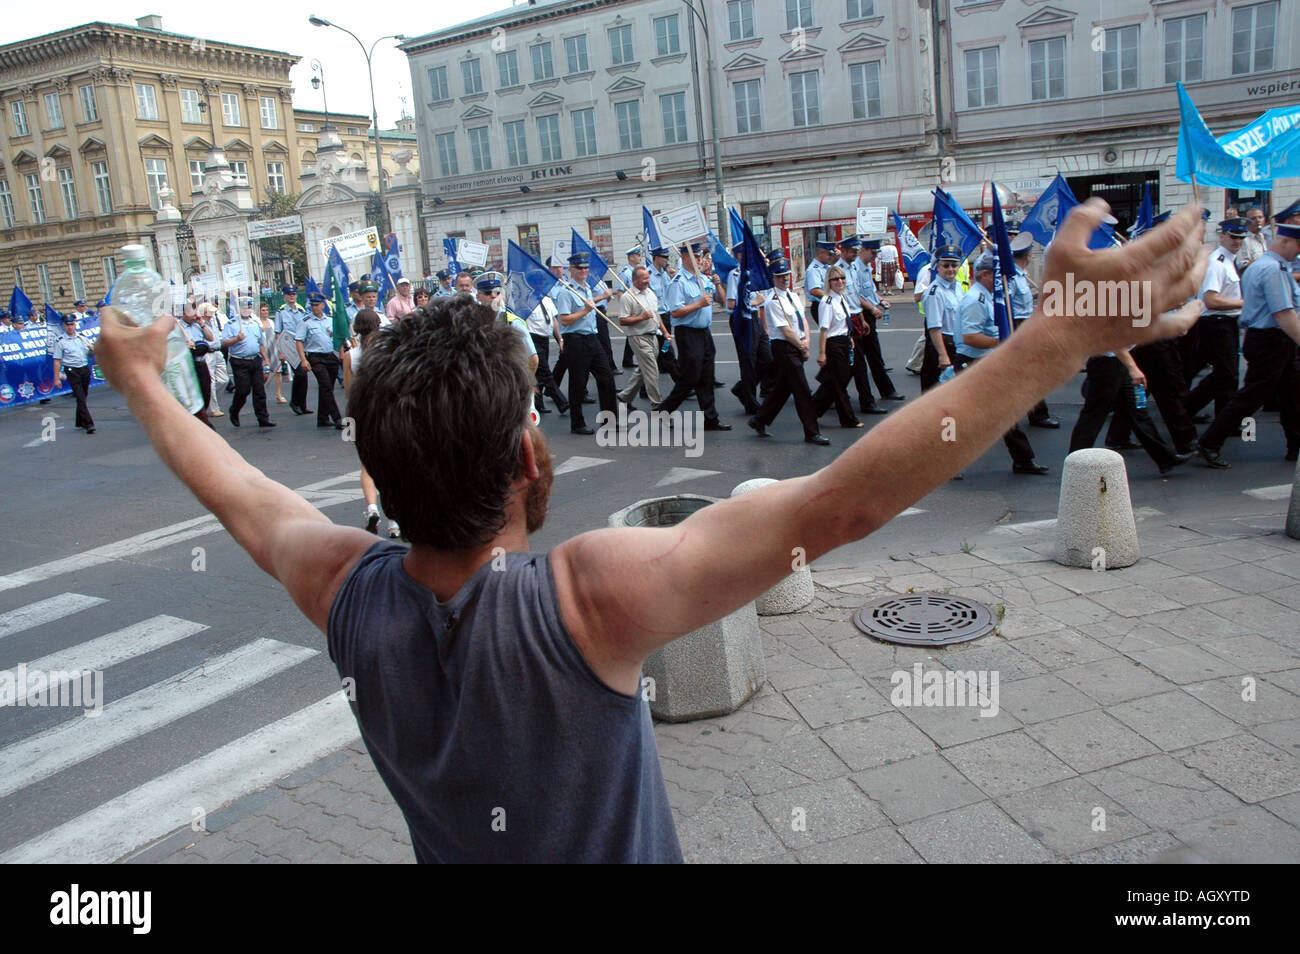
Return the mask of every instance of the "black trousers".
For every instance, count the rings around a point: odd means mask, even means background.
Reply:
[[[300,363],[297,367],[293,368],[290,401],[290,406],[304,412],[308,410],[306,405],[309,377],[312,372],[308,372]]]
[[[937,386],[942,369],[939,354],[931,339],[929,329],[924,329],[924,343],[923,359],[920,374],[921,388],[923,393],[933,387]]]
[[[269,422],[262,371],[263,367],[261,357],[242,358],[231,356],[230,362],[235,382],[235,391],[230,410],[230,415],[237,416],[243,407],[251,391],[254,411],[259,423]]]
[[[680,374],[680,370],[677,362],[675,345],[669,343],[667,349],[664,348],[666,340],[660,332],[658,339],[657,364],[660,376],[661,395],[666,388],[664,382],[670,380],[675,383]],[[671,316],[666,313],[659,315],[664,327],[671,328]]]
[[[695,391],[699,406],[707,421],[719,420],[715,404],[713,383],[716,351],[710,328],[694,328],[679,326],[673,331],[679,352],[679,375],[671,392],[661,404],[661,410],[670,412],[679,408],[691,390]]]
[[[775,385],[775,368],[771,346],[771,341],[764,328],[758,335],[754,351],[754,368],[758,384],[758,390],[757,395],[760,401],[765,398]],[[757,326],[762,327],[762,322],[756,322]]]
[[[193,357],[196,373],[204,400],[203,410],[207,410],[212,397],[211,390],[211,373],[205,357]]]
[[[771,341],[774,372],[774,386],[755,416],[755,421],[765,427],[771,424],[790,398],[794,398],[796,412],[803,426],[805,437],[810,437],[820,433],[812,396],[805,375],[803,365],[804,357],[799,348],[783,339]]]
[[[1036,423],[1045,420],[1051,416],[1045,400],[1041,400],[1029,411],[1028,418],[1031,423]],[[1018,330],[1026,319],[1021,319],[1013,322],[1013,330]]]
[[[613,354],[609,327],[609,323],[604,316],[606,312],[601,308],[597,313],[597,324],[598,334],[602,348],[607,358],[612,373],[614,368],[616,367]]]
[[[337,354],[330,352],[323,353],[315,352],[306,355],[311,367],[311,374],[316,378],[318,390],[317,424],[341,423],[341,415],[333,394],[334,385],[340,373],[341,364]]]
[[[571,430],[578,430],[586,426],[582,401],[586,388],[589,373],[595,377],[601,411],[616,413],[616,389],[614,384],[612,363],[602,347],[598,334],[571,334],[564,334],[564,356],[567,360],[569,373],[568,393]]]
[[[754,357],[759,336],[758,323],[753,317],[743,319],[748,323],[750,338],[748,351],[743,347],[740,339],[733,333],[739,369],[739,380],[730,390],[740,401],[747,414],[754,415],[759,407],[757,396],[759,382]]]
[[[1239,346],[1240,342],[1238,317],[1206,315],[1199,319],[1196,326],[1197,331],[1195,367],[1186,368],[1188,387],[1198,370],[1206,364],[1212,369],[1188,394],[1185,407],[1190,415],[1195,415],[1212,400],[1216,415],[1222,413],[1238,390],[1240,378]]]
[[[550,397],[560,412],[567,410],[568,402],[560,391],[552,373],[549,363],[549,343],[555,339],[551,336],[530,334],[539,358],[536,376],[539,390],[535,397],[535,405],[540,411],[544,397]]]
[[[816,375],[820,387],[812,394],[815,416],[819,419],[834,403],[841,427],[856,427],[858,422],[847,393],[847,386],[853,375],[850,362],[853,349],[849,334],[828,337],[826,344],[826,363]]]
[[[1276,399],[1279,405],[1280,421],[1285,434],[1288,450],[1300,448],[1300,362],[1297,358],[1297,344],[1281,329],[1249,329],[1245,332],[1242,350],[1247,362],[1246,374],[1241,387],[1225,408],[1208,427],[1201,438],[1201,446],[1217,452],[1228,437],[1239,433],[1242,420],[1258,411],[1268,401]]]
[[[1071,434],[1069,452],[1092,447],[1109,414],[1118,406],[1127,410],[1133,431],[1148,454],[1160,468],[1174,464],[1174,451],[1159,435],[1154,424],[1145,408],[1136,408],[1132,381],[1128,371],[1118,358],[1100,354],[1089,359],[1086,365],[1085,402]]]
[[[627,368],[633,368],[637,367],[634,355],[630,345],[630,341],[625,335],[624,342],[624,346],[622,358],[622,367]]]
[[[70,367],[64,366],[62,369],[66,376],[76,402],[75,427],[93,428],[95,426],[87,405],[87,395],[90,384],[91,374],[89,365],[81,367]]]
[[[1186,452],[1197,438],[1197,431],[1188,408],[1188,395],[1179,346],[1175,339],[1168,339],[1134,348],[1130,353],[1147,378],[1147,392],[1154,399],[1171,437],[1174,448],[1180,452]]]
[[[1034,452],[1027,436],[1019,427],[1017,423],[1003,435],[1003,441],[1014,463],[1019,464],[1028,464],[1034,460]],[[966,356],[960,356],[961,364],[954,362],[955,373],[961,373],[978,362],[979,358],[973,358]]]
[[[853,343],[857,355],[852,370],[863,409],[872,402],[870,387],[864,387],[869,372],[882,398],[897,394],[895,386],[886,371],[879,336],[877,332],[877,319],[864,313],[863,318],[867,333],[860,335],[854,334]]]

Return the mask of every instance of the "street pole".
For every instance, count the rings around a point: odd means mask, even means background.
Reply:
[[[706,52],[706,70],[710,110],[710,119],[714,174],[714,185],[717,198],[717,234],[720,241],[725,242],[730,235],[728,227],[728,216],[723,184],[722,162],[718,124],[718,107],[713,54],[709,25],[703,10],[703,3],[698,11],[691,0],[683,0],[684,4],[699,21],[704,33]]]

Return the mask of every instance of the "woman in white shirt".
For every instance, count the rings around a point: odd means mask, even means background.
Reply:
[[[847,391],[847,384],[852,376],[853,349],[850,334],[850,308],[845,292],[847,279],[844,269],[833,265],[826,273],[826,291],[818,311],[819,338],[818,363],[822,368],[816,376],[820,386],[813,395],[814,411],[819,419],[834,403],[841,427],[856,428],[865,426],[855,416]]]

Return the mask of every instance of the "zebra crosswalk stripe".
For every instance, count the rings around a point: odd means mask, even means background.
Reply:
[[[51,622],[106,602],[104,599],[75,593],[65,593],[52,597],[0,614],[0,639],[45,623]]]

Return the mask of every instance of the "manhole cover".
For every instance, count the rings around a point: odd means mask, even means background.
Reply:
[[[993,614],[986,606],[965,598],[937,593],[891,595],[864,607],[854,615],[854,624],[867,635],[886,642],[918,646],[942,646],[972,640],[989,633],[994,627]]]

